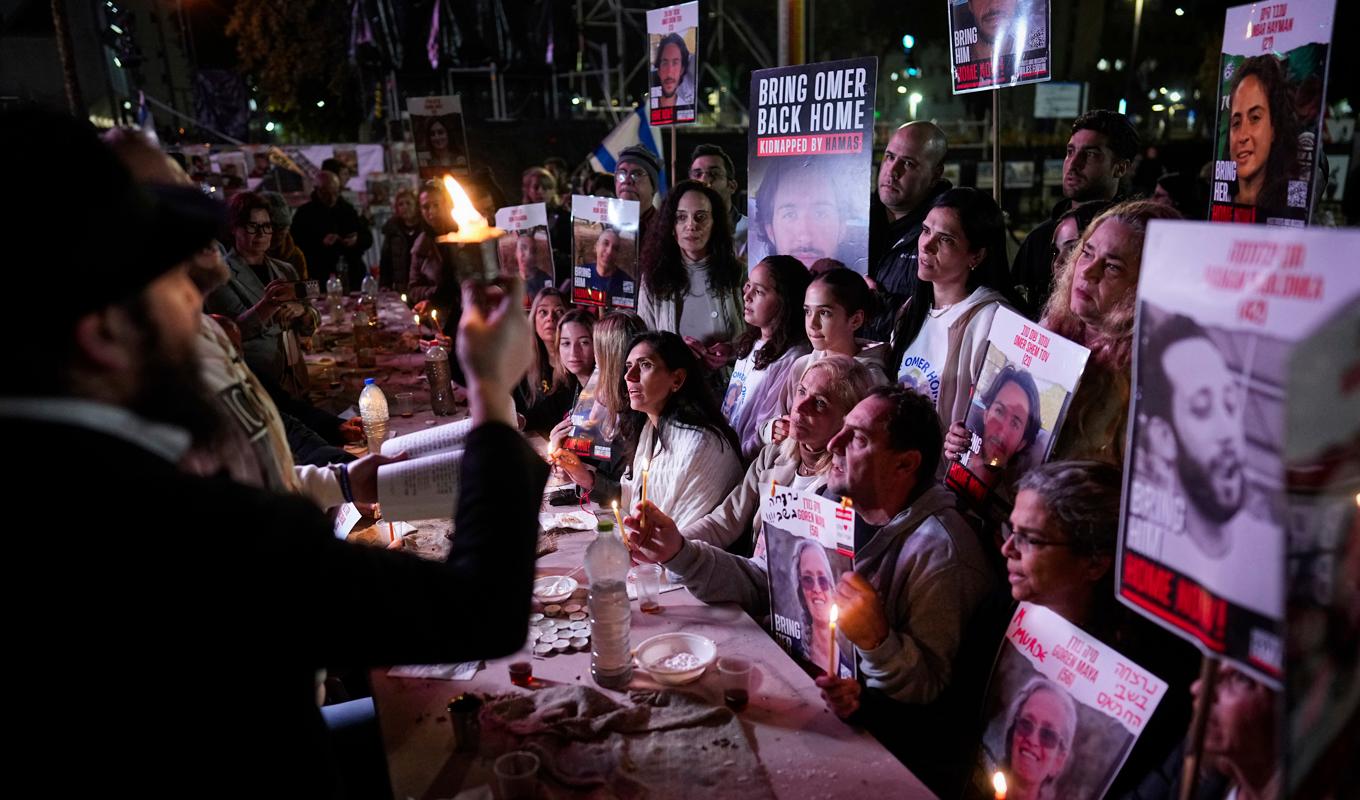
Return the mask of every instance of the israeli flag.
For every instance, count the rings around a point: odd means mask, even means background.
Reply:
[[[648,112],[646,106],[639,106],[624,118],[605,138],[595,149],[589,160],[593,169],[599,173],[613,174],[616,167],[618,154],[628,147],[640,144],[655,155],[663,166],[659,178],[658,194],[669,184],[665,164],[658,137],[648,121]]]

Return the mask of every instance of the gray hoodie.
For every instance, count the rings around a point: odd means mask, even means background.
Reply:
[[[970,620],[996,586],[978,538],[955,508],[954,495],[934,484],[856,549],[854,569],[868,580],[882,599],[890,631],[884,642],[872,650],[859,650],[861,674],[867,686],[878,689],[897,702],[929,704],[950,684],[953,663]],[[700,599],[706,602],[736,602],[757,620],[769,615],[769,578],[763,559],[747,559],[698,541],[687,540],[675,557],[665,564]]]

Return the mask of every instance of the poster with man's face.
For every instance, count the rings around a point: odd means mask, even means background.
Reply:
[[[1168,689],[1164,681],[1046,607],[1023,602],[1016,608],[995,662],[984,705],[985,728],[973,785],[990,797],[995,774],[1002,774],[1010,797],[1098,800],[1103,797]]]
[[[636,309],[638,270],[638,240],[639,206],[637,201],[588,196],[572,195],[573,263],[572,302],[577,305],[627,309]]]
[[[1050,19],[1048,0],[948,0],[953,93],[957,94],[1049,80],[1051,76]]]
[[[983,501],[992,490],[1013,485],[1014,479],[1030,468],[1046,461],[1089,357],[1090,350],[1041,327],[1009,309],[1001,307],[993,317],[984,362],[975,380],[965,426],[972,436],[972,445],[946,472],[946,484],[974,502]],[[903,379],[913,383],[928,396],[938,391],[939,375],[924,374],[908,359],[903,365]]]
[[[697,106],[696,94],[699,69],[698,48],[698,1],[647,11],[649,67],[649,119],[652,126],[694,123]]]
[[[1282,675],[1287,531],[1302,502],[1288,491],[1284,464],[1286,400],[1308,387],[1289,380],[1288,364],[1300,341],[1340,309],[1360,303],[1360,278],[1351,263],[1360,235],[1354,232],[1155,221],[1149,224],[1141,270],[1133,370],[1135,398],[1131,412],[1116,587],[1121,601],[1278,689]]]
[[[748,263],[755,264],[768,255],[792,255],[809,267],[821,258],[835,259],[863,274],[867,272],[869,207],[872,184],[872,151],[877,59],[871,57],[755,71],[752,76],[749,136],[749,214]]]
[[[1307,224],[1322,178],[1317,173],[1325,105],[1327,73],[1334,9],[1334,0],[1293,0],[1287,3],[1259,3],[1227,9],[1220,69],[1210,218],[1214,221],[1299,226]]]
[[[468,152],[460,96],[453,95],[410,98],[408,104],[416,155],[420,174],[423,179],[436,179],[444,174],[465,175],[469,172]],[[404,165],[398,164],[398,172]]]
[[[555,273],[545,203],[503,207],[495,215],[495,226],[506,232],[497,245],[502,274],[518,276],[525,282],[525,310],[531,307],[534,296],[543,288],[558,286],[560,282]]]
[[[841,575],[853,568],[854,542],[854,511],[831,499],[783,486],[774,486],[761,494],[761,542],[766,560],[771,597],[771,628],[776,640],[792,657],[825,673],[834,668],[839,677],[856,677],[855,648],[839,629],[832,635],[831,621],[836,585]]]

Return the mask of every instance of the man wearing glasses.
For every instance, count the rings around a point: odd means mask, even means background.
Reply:
[[[659,176],[661,167],[657,156],[641,145],[633,145],[620,152],[615,170],[615,196],[621,199],[639,202],[639,223],[638,234],[639,252],[644,252],[647,238],[657,214],[655,199],[660,185]]]
[[[1054,231],[1061,216],[1075,204],[1095,200],[1113,200],[1119,195],[1120,184],[1140,146],[1139,135],[1124,115],[1109,110],[1099,109],[1085,113],[1074,121],[1063,164],[1062,200],[1054,206],[1048,218],[1031,230],[1017,254],[1012,266],[1013,279],[1026,299],[1030,315],[1036,319],[1041,313],[1051,290],[1053,257],[1052,248]]]
[[[720,146],[709,144],[700,144],[692,151],[689,178],[699,182],[718,193],[723,199],[733,233],[734,253],[742,263],[746,263],[748,232],[748,220],[733,203],[733,198],[739,187],[733,161]]]

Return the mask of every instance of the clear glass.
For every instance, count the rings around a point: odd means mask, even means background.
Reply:
[[[540,761],[537,755],[526,751],[512,751],[497,758],[493,767],[498,786],[500,800],[529,800],[536,797]]]
[[[740,711],[748,704],[752,666],[749,660],[737,657],[720,657],[717,662],[720,683],[724,697],[724,702],[735,711]]]
[[[410,392],[399,392],[394,395],[396,413],[402,417],[411,417],[414,413],[414,394]]]
[[[660,601],[660,593],[662,569],[659,564],[639,564],[634,568],[635,582],[640,609],[645,613],[659,613],[662,608]]]

